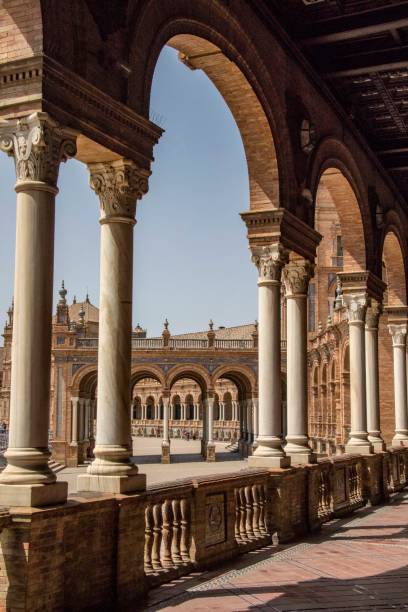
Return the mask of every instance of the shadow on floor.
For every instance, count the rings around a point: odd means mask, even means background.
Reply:
[[[379,612],[387,610],[408,610],[408,566],[402,562],[400,567],[386,572],[360,577],[356,569],[356,577],[352,579],[333,576],[320,576],[312,580],[287,580],[283,574],[281,581],[278,576],[279,562],[286,564],[288,559],[296,560],[297,549],[308,544],[312,546],[324,542],[338,540],[346,530],[363,529],[386,530],[391,528],[403,530],[392,535],[378,535],[377,540],[384,540],[384,546],[392,544],[391,539],[398,540],[395,544],[406,549],[399,553],[404,562],[408,551],[407,542],[407,524],[384,524],[379,513],[377,525],[358,524],[371,514],[390,507],[390,504],[379,508],[367,507],[348,517],[333,520],[323,526],[321,531],[311,535],[303,540],[286,546],[267,546],[262,549],[243,555],[232,562],[221,565],[213,570],[190,575],[151,591],[143,609],[147,610],[178,609],[179,605],[184,611],[211,608],[218,610],[265,610],[279,612],[371,612]],[[400,493],[392,501],[391,507],[408,504],[408,494]],[[239,608],[231,607],[232,603],[225,600],[231,598],[240,598]],[[387,554],[385,549],[379,556],[379,562],[387,560]],[[265,572],[262,578],[251,575],[253,570]],[[247,579],[237,584],[241,574],[248,574]],[[363,533],[358,539],[363,541],[368,537]],[[330,560],[335,571],[335,560]],[[304,557],[299,564],[306,563]],[[362,558],[361,567],[365,564]],[[357,557],[354,564],[358,565]],[[351,539],[346,534],[345,539]],[[329,566],[327,573],[331,574]]]

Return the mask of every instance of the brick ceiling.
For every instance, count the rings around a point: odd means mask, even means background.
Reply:
[[[264,20],[275,16],[301,51],[324,80],[348,114],[363,133],[383,165],[389,172],[408,202],[408,1],[377,0],[253,0],[253,4],[261,13]]]

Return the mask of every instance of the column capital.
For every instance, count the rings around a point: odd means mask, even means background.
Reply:
[[[378,329],[379,318],[383,311],[382,305],[378,300],[372,299],[370,304],[367,309],[366,316],[366,329],[373,330]]]
[[[369,302],[367,293],[363,292],[357,293],[351,293],[343,294],[343,302],[347,309],[348,318],[350,324],[355,323],[365,323],[365,319],[367,307]]]
[[[19,119],[0,122],[0,149],[10,156],[14,157],[16,174],[16,189],[28,183],[43,183],[48,186],[56,188],[60,162],[65,161],[76,154],[76,131],[63,127],[49,117],[47,113],[38,112]]]
[[[252,260],[258,269],[260,283],[279,283],[281,279],[281,275],[282,269],[288,260],[288,251],[283,247],[281,243],[277,242],[269,245],[255,246],[251,246]]]
[[[396,347],[400,346],[401,347],[405,347],[406,345],[407,327],[407,323],[398,324],[389,324],[388,326],[389,332],[392,337],[393,346]]]
[[[285,269],[284,267],[282,278],[285,289],[286,297],[305,296],[307,295],[309,282],[314,273],[314,264],[307,260],[308,259],[295,259],[286,264]]]
[[[134,223],[135,217],[137,200],[141,199],[148,190],[148,178],[150,174],[147,170],[140,168],[134,161],[123,159],[108,162],[89,164],[88,168],[90,173],[90,185],[100,199],[101,223],[117,222]]]

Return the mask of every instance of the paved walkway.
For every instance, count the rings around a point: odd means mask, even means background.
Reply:
[[[231,611],[258,610],[286,612],[299,611],[362,612],[408,609],[408,492],[396,497],[393,503],[383,507],[363,509],[351,517],[335,520],[325,525],[319,533],[299,543],[282,547],[271,547],[241,556],[235,563],[216,571],[197,574],[171,583],[151,591],[143,610],[182,611]]]

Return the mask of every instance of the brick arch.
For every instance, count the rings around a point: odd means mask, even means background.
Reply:
[[[165,385],[165,381],[163,371],[158,367],[153,364],[149,364],[146,366],[142,365],[132,368],[131,373],[131,388],[133,389],[137,383],[146,378],[150,378],[155,380],[161,384],[163,389]]]
[[[229,364],[224,366],[220,366],[213,372],[211,377],[212,381],[212,386],[214,387],[217,381],[222,378],[229,380],[237,386],[241,399],[249,398],[252,394],[257,393],[257,378],[253,371],[248,366],[238,365],[230,366]]]
[[[200,365],[191,363],[193,364],[185,364],[173,367],[167,374],[165,382],[165,385],[168,390],[171,390],[174,384],[181,379],[189,379],[195,381],[200,387],[202,395],[204,398],[210,388],[212,390],[211,379],[207,370]]]
[[[347,272],[356,272],[369,269],[376,273],[375,234],[371,220],[371,214],[367,189],[364,179],[349,149],[341,142],[333,138],[327,138],[321,142],[315,153],[307,183],[313,199],[314,207],[320,198],[329,197],[336,207],[342,231],[344,254],[343,269]]]
[[[81,392],[89,394],[94,394],[97,384],[97,365],[90,365],[79,369],[75,374],[72,379],[70,387],[72,396],[78,396]]]
[[[209,0],[149,0],[134,25],[129,40],[135,42],[130,48],[130,65],[133,69],[129,79],[128,104],[138,112],[147,116],[149,111],[152,78],[158,57],[163,47],[167,44],[177,49],[191,66],[203,69],[225,100],[233,115],[240,131],[247,159],[250,190],[251,209],[274,208],[292,204],[296,195],[296,182],[288,130],[285,120],[286,114],[282,98],[252,40],[224,4]],[[198,54],[202,57],[194,59]]]
[[[389,226],[384,234],[384,238],[382,248],[382,255],[385,265],[385,278],[383,278],[387,285],[387,306],[407,306],[406,273],[406,254],[404,258],[404,253],[402,245],[404,243],[401,239],[397,226]]]

